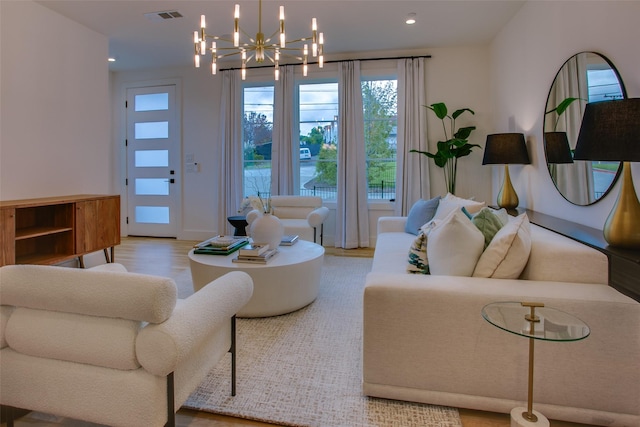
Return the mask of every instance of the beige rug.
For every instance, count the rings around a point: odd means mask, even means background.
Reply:
[[[183,407],[288,426],[348,427],[364,426],[429,426],[458,427],[462,426],[457,409],[366,397],[361,391],[362,293],[365,276],[371,266],[371,258],[350,258],[325,255],[320,293],[315,303],[293,313],[270,318],[238,319],[238,348],[237,393],[236,397],[230,397],[230,358],[226,357],[191,396]],[[190,272],[186,271],[176,278],[181,297],[191,293]]]

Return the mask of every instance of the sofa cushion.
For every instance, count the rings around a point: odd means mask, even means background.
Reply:
[[[138,321],[76,314],[17,307],[11,315],[6,328],[6,340],[10,347],[19,353],[47,359],[54,359],[124,370],[134,370],[140,367],[135,354],[135,340],[142,323]]]
[[[412,244],[409,250],[407,272],[411,273],[430,274],[429,263],[427,252],[427,247],[428,235],[435,225],[435,222],[431,221],[420,228],[418,235]]]
[[[2,304],[29,308],[73,313],[160,323],[169,318],[176,304],[177,290],[175,282],[171,278],[117,271],[90,270],[38,265],[8,265],[2,267]]]
[[[496,211],[488,207],[483,208],[476,214],[471,216],[471,221],[482,233],[485,239],[484,247],[487,248],[495,235],[508,221],[508,218],[496,214]]]
[[[475,269],[473,273],[473,277],[478,277],[508,279],[514,279],[518,278],[524,269],[527,263],[531,249],[531,235],[529,221],[526,214],[521,214],[498,231],[478,261]]]
[[[422,199],[415,202],[409,212],[405,226],[405,231],[415,235],[419,235],[420,228],[431,220],[434,216],[439,204],[440,198],[438,195],[437,197],[427,200]]]
[[[484,236],[460,209],[452,211],[443,221],[434,220],[435,224],[429,235],[427,243],[427,252],[429,256],[429,267],[432,275],[471,276],[484,248]]]
[[[464,206],[470,214],[474,214],[478,212],[485,206],[485,202],[479,202],[469,199],[464,199],[448,193],[446,196],[440,199],[439,203],[434,219],[444,219],[454,210],[458,210]]]

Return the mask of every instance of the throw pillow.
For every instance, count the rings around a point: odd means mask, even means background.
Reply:
[[[458,209],[452,212],[442,221],[434,220],[435,224],[429,235],[427,243],[427,252],[429,256],[429,265],[431,275],[471,276],[484,248],[484,236],[470,220]]]
[[[481,209],[478,213],[472,216],[471,220],[474,225],[480,230],[484,237],[484,248],[486,249],[498,231],[505,225],[508,220],[505,217],[505,222],[497,215],[493,209],[486,207]]]
[[[414,203],[409,212],[408,215],[405,227],[405,232],[416,235],[419,235],[419,229],[433,218],[437,209],[439,204],[440,196],[438,196],[429,200],[425,200],[421,199]]]
[[[445,197],[441,198],[434,217],[436,219],[444,219],[454,210],[458,210],[463,207],[471,214],[474,214],[478,212],[485,206],[485,202],[479,202],[469,199],[460,198],[450,193],[448,193]]]
[[[474,277],[513,279],[518,278],[524,269],[527,263],[531,249],[531,236],[529,220],[525,213],[508,222],[508,223],[498,231],[478,261],[473,274]]]
[[[429,263],[427,253],[427,243],[428,235],[434,225],[434,222],[430,222],[421,227],[417,237],[412,244],[409,251],[407,272],[415,274],[430,274]]]

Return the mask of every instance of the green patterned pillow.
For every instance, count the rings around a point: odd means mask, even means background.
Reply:
[[[417,238],[413,242],[409,250],[407,272],[414,274],[430,274],[427,253],[427,238],[429,233],[435,224],[434,222],[429,222],[419,229]]]
[[[495,211],[491,208],[485,207],[476,214],[472,216],[471,220],[482,233],[485,239],[484,248],[486,249],[493,238],[500,229],[504,226],[506,222],[503,222],[503,218]]]

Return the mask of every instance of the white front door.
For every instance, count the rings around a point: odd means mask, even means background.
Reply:
[[[139,236],[168,237],[177,237],[177,214],[180,170],[180,138],[175,85],[158,86],[127,89],[127,162],[128,234]]]

